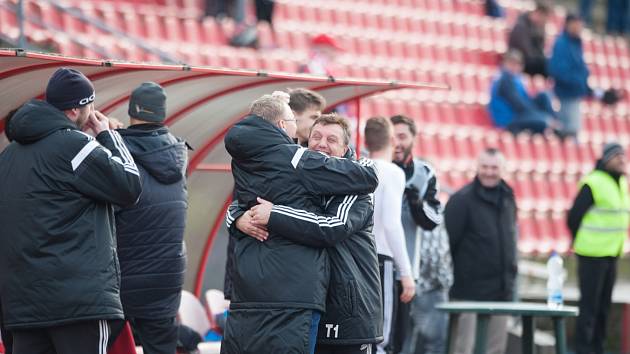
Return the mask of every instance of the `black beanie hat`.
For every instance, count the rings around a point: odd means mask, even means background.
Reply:
[[[94,87],[88,78],[78,71],[70,68],[60,68],[53,74],[48,83],[46,90],[46,101],[50,104],[62,111],[70,109],[84,106],[94,101],[95,97]]]
[[[143,121],[160,123],[164,121],[166,114],[166,94],[161,86],[153,82],[144,82],[132,92],[129,103],[128,113],[130,117],[142,120]]]

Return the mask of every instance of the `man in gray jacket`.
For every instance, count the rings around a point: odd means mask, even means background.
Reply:
[[[447,315],[436,310],[434,304],[448,300],[448,291],[452,282],[452,267],[448,239],[441,225],[443,220],[441,204],[437,197],[439,187],[434,169],[424,161],[413,157],[414,141],[417,131],[415,123],[410,117],[398,115],[390,118],[396,135],[397,144],[395,150],[394,162],[405,171],[406,185],[402,206],[402,220],[409,256],[412,263],[412,273],[416,282],[416,296],[409,305],[400,304],[398,315],[395,345],[396,352],[414,354],[417,348],[422,348],[422,353],[444,353],[447,325]]]

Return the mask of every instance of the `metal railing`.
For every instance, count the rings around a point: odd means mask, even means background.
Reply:
[[[92,26],[103,32],[108,34],[120,41],[128,43],[142,51],[156,56],[161,61],[165,63],[183,63],[182,61],[163,51],[144,42],[142,39],[136,38],[120,30],[113,28],[100,20],[89,16],[85,14],[78,8],[64,5],[54,0],[38,0],[52,6],[58,11],[66,13],[89,26]],[[105,48],[94,44],[84,39],[69,34],[63,29],[55,25],[48,23],[40,17],[36,16],[30,16],[24,12],[24,0],[18,0],[17,4],[12,4],[0,3],[1,6],[15,13],[18,21],[19,30],[18,41],[17,45],[22,48],[29,49],[24,30],[24,25],[26,21],[44,29],[52,33],[57,37],[61,37],[84,48],[88,49],[106,58],[112,58],[111,53]]]

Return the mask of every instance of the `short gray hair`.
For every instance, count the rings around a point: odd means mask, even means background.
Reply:
[[[276,122],[284,117],[285,111],[288,107],[286,103],[280,98],[269,95],[264,95],[257,99],[251,104],[250,109],[250,114],[257,115],[265,120],[273,123]]]

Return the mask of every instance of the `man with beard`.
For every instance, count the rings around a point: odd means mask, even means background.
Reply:
[[[46,101],[31,100],[16,112],[6,130],[13,141],[0,155],[0,263],[0,292],[4,325],[14,336],[13,350],[15,354],[73,353],[103,354],[122,326],[124,317],[119,294],[119,268],[114,239],[114,205],[124,206],[134,204],[142,191],[137,167],[118,133],[109,129],[109,119],[93,108],[95,93],[91,82],[81,73],[72,69],[60,68],[51,76],[46,89]],[[93,130],[95,138],[83,132]]]
[[[404,353],[412,354],[416,352],[416,348],[422,348],[422,353],[444,353],[447,330],[448,315],[434,308],[437,303],[448,301],[448,291],[452,283],[452,265],[448,238],[444,232],[422,232],[433,230],[442,223],[442,208],[437,196],[439,187],[435,170],[426,162],[412,156],[417,132],[416,124],[411,118],[401,115],[390,117],[397,141],[394,152],[394,162],[405,172],[406,184],[402,205],[402,220],[408,253],[412,266],[412,272],[416,285],[416,295],[409,305],[400,303],[397,317],[396,348]],[[423,236],[430,237],[435,239],[423,239]]]

